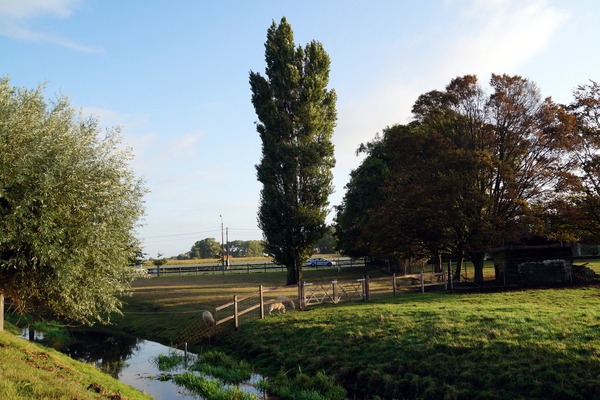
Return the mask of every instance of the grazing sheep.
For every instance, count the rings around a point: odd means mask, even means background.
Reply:
[[[202,317],[207,326],[213,326],[215,325],[215,321],[212,314],[208,311],[204,311],[202,314]]]
[[[291,308],[291,309],[295,309],[295,305],[293,301],[289,299],[285,296],[280,296],[276,298],[278,299],[276,300],[288,300],[282,302],[285,306]]]
[[[277,303],[272,303],[268,305],[268,312],[270,316],[272,312],[276,310],[281,314],[286,312],[286,308],[283,303],[279,302]]]

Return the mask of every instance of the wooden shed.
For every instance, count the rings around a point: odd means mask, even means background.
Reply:
[[[492,249],[492,253],[494,264],[496,271],[496,277],[502,284],[509,285],[530,284],[551,283],[572,282],[573,256],[570,244],[552,244],[550,245],[539,245],[509,246]]]

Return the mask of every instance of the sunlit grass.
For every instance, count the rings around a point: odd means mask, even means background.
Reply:
[[[204,310],[213,311],[217,307],[233,300],[234,295],[241,297],[258,291],[260,284],[265,288],[284,286],[286,282],[286,272],[266,272],[268,273],[232,274],[204,274],[174,275],[141,279],[133,282],[134,292],[133,296],[124,298],[123,316],[113,316],[113,320],[122,328],[133,334],[168,345],[172,344],[178,334],[199,318]],[[337,269],[331,268],[304,271],[304,279],[310,282],[317,282],[335,279],[355,279],[367,274],[375,277],[384,275],[381,271],[362,267],[343,268],[341,275],[337,273]],[[293,286],[290,293],[298,293]]]
[[[208,400],[258,400],[257,396],[251,393],[241,390],[236,387],[223,385],[221,382],[197,375],[190,372],[187,372],[180,375],[177,375],[174,380],[177,384],[184,387],[191,392],[201,395],[204,398]]]
[[[600,321],[600,292],[596,287],[576,289],[546,290],[524,290],[502,293],[456,294],[440,293],[408,294],[363,302],[344,303],[311,307],[307,312],[272,316],[245,326],[223,350],[251,362],[254,367],[272,377],[282,373],[290,379],[312,377],[324,371],[324,376],[333,377],[356,394],[387,399],[400,398],[555,398],[600,398]],[[286,272],[269,273],[188,275],[153,278],[135,282],[136,291],[125,310],[125,326],[142,336],[166,343],[199,317],[202,310],[210,310],[232,300],[234,295],[243,296],[257,290],[260,284],[267,288],[285,285]],[[304,271],[304,279],[309,282],[357,279],[368,273],[372,278],[389,275],[384,269],[343,268],[341,275],[333,268]],[[463,271],[463,280],[473,280],[472,264],[467,264]],[[493,279],[493,264],[487,261],[484,276]],[[600,267],[599,260],[576,260],[577,265],[588,261],[590,268]]]
[[[0,398],[13,400],[36,399],[128,399],[133,400],[150,399],[150,397],[134,389],[111,378],[90,365],[78,362],[63,354],[28,341],[18,338],[7,332],[0,332]]]
[[[230,340],[231,350],[252,361],[255,366],[274,376],[281,365],[289,374],[300,369],[311,376],[323,370],[359,395],[378,395],[384,398],[472,398],[490,393],[491,398],[596,398],[600,395],[600,290],[596,288],[583,289],[537,290],[502,293],[409,295],[367,302],[316,307],[308,311],[254,322]]]

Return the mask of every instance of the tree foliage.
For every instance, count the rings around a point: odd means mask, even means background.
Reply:
[[[578,86],[574,92],[574,100],[569,107],[575,119],[576,128],[576,150],[573,154],[574,162],[578,167],[575,172],[577,179],[574,184],[568,186],[572,191],[572,196],[556,207],[557,211],[562,209],[564,213],[554,212],[556,217],[566,214],[573,218],[569,221],[562,218],[563,222],[570,222],[561,224],[563,228],[571,231],[575,230],[578,237],[589,241],[598,241],[600,237],[600,84],[591,80],[590,83]]]
[[[350,190],[358,183],[362,166],[353,173],[344,204],[338,211],[338,222],[343,222],[348,209],[357,206],[356,216],[362,210],[368,215],[358,229],[371,253],[396,258],[420,251],[424,254],[435,255],[443,253],[468,253],[475,265],[475,280],[483,280],[483,256],[492,245],[499,245],[532,233],[536,225],[533,205],[546,204],[557,199],[556,186],[570,175],[572,165],[567,156],[573,144],[569,114],[565,108],[552,102],[550,98],[543,99],[534,83],[520,76],[492,75],[490,81],[491,93],[487,94],[473,75],[454,78],[443,91],[433,91],[420,96],[413,107],[414,121],[407,125],[386,129],[382,142],[390,176],[375,189],[381,194],[373,209],[359,205],[372,194],[360,195],[358,199],[352,199]],[[339,226],[339,231],[348,230],[352,225]],[[364,161],[370,163],[374,160],[369,157]]]
[[[206,238],[196,242],[192,247],[190,251],[190,258],[196,258],[203,259],[218,258],[221,253],[221,244],[214,238]]]
[[[238,258],[239,257],[259,257],[263,256],[264,252],[264,245],[263,241],[257,240],[249,240],[247,241],[237,240],[232,241],[228,242],[227,246],[230,256]]]
[[[390,176],[390,167],[389,158],[386,153],[386,147],[382,137],[378,136],[372,141],[366,144],[362,144],[357,151],[357,155],[363,153],[367,155],[359,167],[351,172],[349,182],[345,187],[346,191],[341,204],[335,207],[336,213],[334,224],[337,249],[343,254],[353,257],[377,256],[376,244],[371,240],[370,226],[372,226],[374,214],[381,206],[385,197],[383,190],[384,183]]]
[[[268,31],[265,45],[266,77],[254,72],[249,73],[252,93],[252,102],[259,120],[256,125],[262,141],[262,157],[257,167],[257,178],[262,184],[258,222],[265,239],[265,248],[275,261],[287,267],[287,284],[295,284],[301,277],[302,264],[310,255],[325,229],[325,218],[328,212],[328,196],[333,192],[331,168],[335,165],[334,150],[331,138],[337,117],[335,107],[336,93],[328,88],[330,59],[320,42],[313,41],[304,47],[295,47],[292,29],[284,16],[278,26],[274,21]]]
[[[48,310],[55,315],[87,323],[108,320],[111,312],[119,312],[120,302],[115,296],[129,294],[134,269],[129,265],[141,248],[133,233],[143,213],[143,196],[146,190],[141,179],[136,178],[128,163],[132,158],[130,149],[121,149],[118,128],[102,133],[95,118],[82,118],[70,105],[68,97],[60,96],[54,101],[45,101],[43,85],[34,90],[11,87],[9,79],[5,76],[0,82],[0,292],[7,296],[19,313]]]
[[[335,229],[331,224],[329,227],[328,225],[324,234],[318,241],[316,245],[315,252],[318,254],[334,254],[336,247],[336,242],[334,237]]]

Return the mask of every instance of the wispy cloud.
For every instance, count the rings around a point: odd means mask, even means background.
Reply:
[[[446,0],[446,6],[452,8],[459,20],[448,21],[448,25],[435,28],[447,32],[430,49],[422,51],[419,57],[413,57],[409,60],[395,59],[378,74],[378,82],[385,82],[360,100],[339,108],[338,126],[333,139],[336,149],[337,166],[335,172],[337,192],[331,199],[333,204],[339,202],[350,170],[357,167],[361,159],[353,155],[359,144],[372,140],[377,132],[381,132],[387,126],[407,123],[411,115],[411,108],[418,96],[431,90],[442,89],[454,77],[475,73],[484,85],[492,73],[518,73],[519,69],[541,53],[549,49],[552,37],[569,17],[569,12],[551,6],[544,0],[515,1],[509,0]],[[424,49],[433,44],[429,42],[424,45]],[[404,66],[400,72],[398,66]]]
[[[124,113],[108,109],[96,107],[81,107],[82,116],[93,116],[98,118],[101,126],[110,127],[118,126],[127,130],[136,128],[142,125],[148,121],[149,115],[142,113]]]
[[[81,2],[81,0],[22,0],[16,1],[4,0],[0,2],[0,15],[15,18],[29,18],[44,14],[52,14],[64,18],[70,16],[73,11]]]
[[[471,73],[467,68],[474,72],[514,73],[520,67],[548,48],[552,38],[563,22],[569,18],[569,12],[550,6],[546,0],[521,1],[503,0],[486,1],[476,0],[460,10],[461,25],[470,27],[449,43],[448,50],[441,62],[437,73],[447,75],[449,72],[459,74]]]
[[[344,159],[338,156],[338,165],[343,166],[345,162],[356,163],[356,157],[350,156],[361,142],[370,140],[385,127],[397,123],[407,123],[414,102],[419,95],[435,89],[442,89],[453,77],[475,73],[484,83],[492,73],[518,73],[519,68],[550,47],[552,37],[569,17],[569,13],[551,6],[545,0],[516,1],[506,0],[447,0],[445,6],[453,8],[460,21],[453,20],[439,30],[446,30],[447,36],[439,38],[433,50],[425,46],[419,57],[414,57],[409,60],[394,59],[378,75],[378,82],[386,82],[374,86],[376,90],[350,105],[339,109],[339,122],[334,139],[339,154],[345,154]],[[397,70],[399,65],[404,67],[402,71]]]
[[[68,18],[81,3],[81,0],[26,0],[12,1],[4,0],[0,2],[0,35],[8,37],[12,39],[26,41],[42,43],[48,43],[72,49],[77,51],[93,53],[101,52],[102,48],[94,46],[89,46],[77,43],[69,39],[58,36],[50,32],[44,32],[30,28],[30,21],[35,18],[48,16],[62,18]]]

